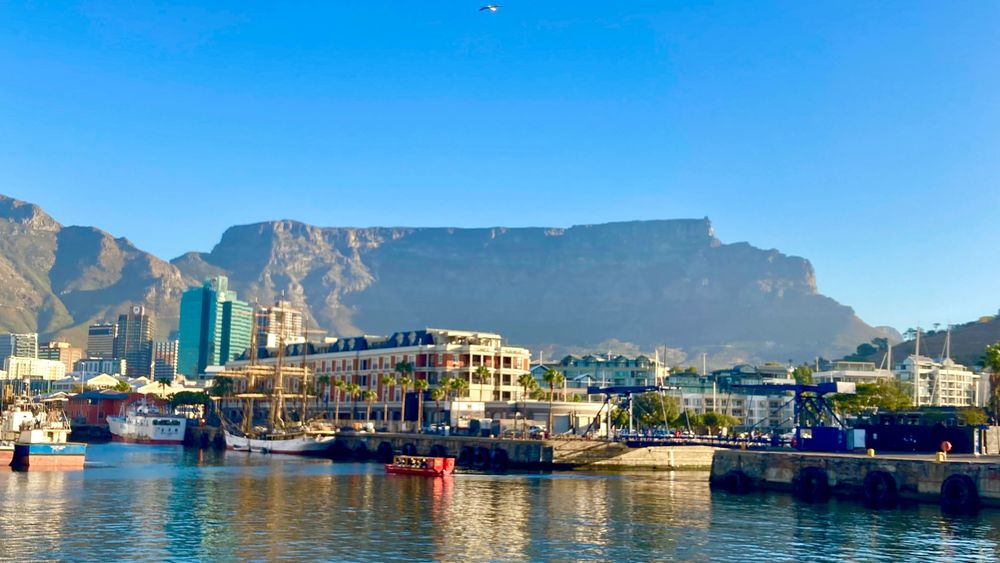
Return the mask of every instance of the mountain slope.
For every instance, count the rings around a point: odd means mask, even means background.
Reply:
[[[320,228],[289,220],[231,227],[211,253],[184,255],[173,263],[188,276],[225,272],[244,297],[266,300],[283,291],[292,302],[306,305],[320,325],[337,334],[386,333],[419,325],[498,330],[513,342],[536,347],[598,346],[614,338],[646,349],[660,345],[685,349],[689,355],[705,350],[720,362],[766,359],[806,359],[818,354],[841,354],[880,333],[857,318],[850,309],[816,292],[813,270],[807,260],[744,244],[723,244],[714,237],[708,220],[667,220],[579,226],[568,229]]]
[[[145,304],[156,313],[161,336],[176,327],[179,295],[189,283],[174,266],[136,248],[125,238],[116,239],[104,231],[89,227],[64,227],[34,205],[0,195],[0,327],[0,331],[36,331],[47,335],[64,337],[82,345],[86,338],[86,326],[95,321],[111,319],[133,302]]]
[[[127,240],[90,227],[63,227],[35,205],[0,196],[0,330],[35,331],[84,344],[87,323],[112,318],[132,303],[142,303],[155,313],[161,338],[177,327],[180,293],[208,276],[227,274],[241,298],[268,302],[281,295],[308,311],[312,328],[325,328],[335,335],[377,334],[428,326],[500,331],[510,342],[554,353],[572,348],[606,351],[610,348],[649,351],[654,346],[670,347],[672,363],[707,352],[716,364],[746,361],[839,357],[881,333],[856,317],[851,309],[817,293],[812,267],[806,259],[755,248],[746,243],[724,244],[715,238],[708,220],[643,221],[558,228],[320,228],[289,220],[231,227],[210,253],[188,253],[168,263],[136,248]]]

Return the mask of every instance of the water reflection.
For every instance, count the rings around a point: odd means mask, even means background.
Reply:
[[[93,462],[81,473],[0,473],[0,558],[95,560],[180,560],[203,559],[393,561],[415,560],[472,561],[605,560],[846,560],[893,561],[918,558],[957,561],[996,560],[1000,538],[1000,514],[988,511],[976,517],[950,518],[931,505],[875,512],[853,503],[803,504],[783,494],[741,496],[709,493],[705,473],[692,473],[456,475],[448,480],[386,474],[375,464],[336,464],[329,461],[140,446],[93,446],[87,454]]]

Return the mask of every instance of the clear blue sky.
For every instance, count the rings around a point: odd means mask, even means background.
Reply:
[[[621,220],[710,216],[723,242],[747,241],[811,259],[822,292],[852,306],[866,322],[896,326],[967,321],[1000,308],[999,214],[1000,196],[1000,5],[996,2],[828,2],[506,1],[498,14],[477,12],[481,3],[453,0],[420,2],[208,3],[95,2],[0,4],[0,192],[40,204],[63,223],[97,225],[167,259],[188,250],[209,250],[228,225],[287,217],[326,226],[560,226]]]

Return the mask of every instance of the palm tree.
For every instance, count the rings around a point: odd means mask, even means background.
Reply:
[[[343,392],[346,387],[346,383],[341,379],[337,379],[333,382],[335,401],[335,410],[334,414],[335,426],[339,424],[339,407],[341,396]]]
[[[363,393],[363,397],[367,404],[366,418],[366,422],[371,422],[371,412],[374,402],[378,399],[378,395],[376,391],[368,389]]]
[[[487,381],[490,377],[490,372],[488,368],[484,365],[480,365],[473,373],[473,378],[476,383],[481,384]]]
[[[549,385],[549,395],[548,400],[549,402],[547,431],[551,437],[553,425],[553,401],[554,389],[556,385],[560,385],[565,379],[564,375],[552,368],[546,370],[543,376],[543,380]]]
[[[450,376],[443,376],[439,381],[439,386],[443,389],[445,396],[446,400],[450,398],[451,393],[453,390],[453,383],[454,379]]]
[[[404,376],[399,379],[399,384],[401,388],[401,429],[405,427],[405,417],[406,395],[408,389],[413,383],[412,377]]]
[[[352,383],[345,386],[345,396],[352,400],[351,415],[350,420],[354,420],[357,399],[361,393],[361,387],[357,384]]]
[[[331,378],[328,374],[324,374],[317,377],[317,385],[322,389],[327,390],[325,394],[327,405],[329,400],[329,390]],[[319,407],[320,391],[316,393],[316,402],[317,410]]]
[[[455,393],[456,400],[462,397],[469,388],[469,384],[467,380],[462,378],[456,378],[452,380],[451,386]]]
[[[386,374],[386,375],[381,376],[380,381],[382,388],[382,399],[384,404],[383,421],[388,426],[388,408],[389,396],[388,391],[390,386],[394,380],[392,376]]]
[[[401,388],[401,410],[400,429],[405,428],[405,406],[406,394],[409,387],[413,382],[411,375],[414,372],[413,363],[400,361],[394,366],[394,370],[397,372],[398,384]]]
[[[414,388],[418,395],[418,416],[417,425],[418,431],[422,429],[423,415],[423,402],[424,392],[429,388],[429,383],[424,379],[419,379],[414,382]]]
[[[518,377],[518,383],[523,389],[522,398],[526,399],[530,396],[530,392],[538,387],[538,383],[534,376],[530,373],[524,373]]]
[[[430,398],[435,401],[437,411],[441,410],[440,401],[446,397],[446,392],[440,387],[436,387],[430,390]]]

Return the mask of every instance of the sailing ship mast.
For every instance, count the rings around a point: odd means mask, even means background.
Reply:
[[[278,334],[278,346],[272,393],[272,401],[270,417],[270,425],[273,430],[284,429],[284,413],[285,407],[283,386],[284,334],[283,335],[284,317],[283,311],[279,308],[277,314],[280,318],[277,323],[279,327]]]
[[[303,321],[305,324],[303,331],[304,341],[302,345],[302,354],[301,367],[302,371],[301,388],[301,409],[300,424],[305,427],[307,418],[308,382],[308,370],[306,361],[308,353],[308,326],[306,317],[303,314]]]
[[[242,430],[245,436],[250,437],[253,430],[253,398],[251,394],[255,387],[254,368],[257,365],[258,353],[257,331],[258,333],[257,320],[258,304],[256,300],[251,313],[250,355],[249,360],[250,369],[248,370],[246,394],[242,424]]]

